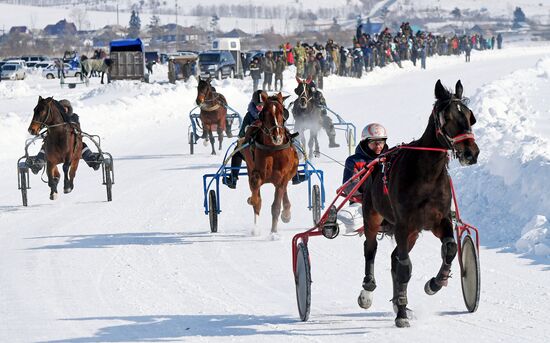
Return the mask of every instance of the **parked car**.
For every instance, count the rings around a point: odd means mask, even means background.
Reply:
[[[25,72],[24,68],[17,64],[6,63],[6,64],[2,66],[0,77],[1,79],[16,80],[24,80],[26,76],[26,72]]]
[[[26,62],[24,60],[18,59],[11,59],[6,61],[6,64],[17,64],[21,66],[23,68],[27,68]]]
[[[35,62],[35,63],[39,62],[48,61],[51,59],[49,57],[40,55],[36,55],[34,56],[23,56],[19,59],[26,61],[27,63],[31,62]]]
[[[42,69],[46,68],[51,65],[52,65],[52,62],[50,61],[46,62],[38,62],[33,65],[34,69]]]
[[[48,79],[53,79],[58,77],[58,68],[53,63],[48,66],[42,70],[42,75]],[[81,75],[81,69],[79,68],[75,68],[71,67],[68,63],[64,63],[64,71],[65,77],[80,77]]]
[[[232,55],[229,51],[223,51],[207,51],[199,53],[199,61],[200,71],[201,77],[205,77],[214,76],[218,79],[222,79],[225,77],[229,77],[234,78],[236,69],[236,63]]]

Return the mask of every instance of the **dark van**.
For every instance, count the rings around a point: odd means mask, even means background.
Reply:
[[[229,77],[234,78],[236,69],[236,63],[232,55],[229,51],[224,51],[221,50],[217,51],[207,51],[199,53],[199,61],[200,71],[201,77],[207,77],[211,76],[215,77],[220,80],[224,78]]]

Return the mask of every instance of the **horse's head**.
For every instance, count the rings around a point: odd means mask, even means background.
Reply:
[[[454,151],[461,165],[471,165],[476,163],[479,152],[479,148],[475,142],[471,127],[475,124],[476,120],[472,111],[465,105],[466,100],[462,98],[463,88],[460,80],[456,83],[454,95],[445,88],[438,79],[435,88],[435,96],[437,100],[434,106],[433,115],[436,131],[437,138],[442,145]]]
[[[210,81],[211,83],[211,78],[206,79],[201,79],[199,75],[198,82],[197,91],[198,91],[196,100],[196,104],[199,106],[204,103],[206,99],[212,92],[211,86]]]
[[[296,89],[295,87],[295,92],[298,97],[297,101],[299,106],[303,111],[307,108],[309,103],[313,98],[313,94],[311,84],[311,78],[305,79],[303,80],[297,77],[296,78],[298,85]]]
[[[33,111],[34,111],[32,120],[29,126],[28,131],[31,135],[38,135],[42,128],[49,125],[54,124],[55,118],[52,111],[55,111],[55,101],[53,97],[43,98],[39,96],[38,102]]]
[[[271,143],[264,141],[264,144],[279,146],[283,144],[285,136],[284,119],[284,112],[283,97],[281,93],[273,96],[268,96],[266,92],[262,92],[261,98],[264,105],[259,117],[262,123],[262,131],[265,136],[269,136]]]

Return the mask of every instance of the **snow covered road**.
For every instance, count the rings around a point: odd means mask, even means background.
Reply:
[[[298,317],[291,263],[291,236],[311,225],[311,215],[306,208],[307,191],[303,185],[290,187],[293,221],[281,226],[281,241],[267,241],[272,193],[269,186],[265,188],[261,221],[264,235],[251,237],[252,212],[246,201],[249,186],[241,180],[236,190],[222,189],[219,234],[210,234],[202,203],[202,174],[215,171],[222,158],[208,155],[209,148],[198,146],[198,154],[190,156],[186,139],[188,118],[196,93],[193,85],[156,83],[149,85],[121,82],[104,87],[95,83],[89,88],[61,91],[55,82],[34,77],[15,85],[0,84],[0,120],[0,180],[0,342],[129,342],[144,341],[297,342],[368,341],[423,342],[507,341],[540,342],[547,340],[550,321],[546,313],[550,299],[550,263],[546,257],[520,256],[511,247],[522,231],[498,238],[498,227],[480,227],[483,248],[480,253],[482,273],[481,303],[476,314],[465,311],[456,260],[449,286],[431,298],[423,292],[424,283],[437,272],[440,264],[440,244],[429,232],[422,235],[411,254],[413,274],[409,287],[409,305],[416,313],[409,330],[394,329],[389,256],[394,244],[389,238],[380,242],[376,264],[377,288],[373,307],[365,312],[356,303],[363,276],[362,238],[341,236],[334,240],[313,237],[309,244],[312,266],[312,307],[310,321],[303,323]],[[374,120],[387,126],[391,144],[406,142],[421,135],[427,123],[433,101],[433,87],[438,78],[449,88],[460,78],[467,96],[480,103],[475,97],[485,85],[519,70],[534,67],[540,59],[550,57],[550,47],[539,46],[473,54],[471,64],[453,56],[428,60],[428,70],[388,68],[376,71],[359,80],[334,77],[325,80],[325,95],[329,106],[360,128]],[[61,194],[56,202],[48,200],[48,187],[32,175],[28,208],[21,207],[15,171],[16,159],[21,155],[27,127],[38,95],[70,98],[86,132],[102,135],[102,147],[115,156],[115,182],[112,202],[106,203],[100,174],[81,164],[72,194]],[[250,81],[226,80],[215,85],[229,99],[231,106],[244,111],[251,88]],[[327,196],[331,199],[341,180],[342,167],[323,157],[314,164],[325,171]],[[346,147],[328,151],[326,136],[322,133],[321,149],[342,162],[346,156]],[[464,219],[476,224],[474,206],[468,202],[461,207]],[[462,183],[476,173],[460,168],[458,175]],[[287,91],[292,92],[293,82],[289,72],[286,82]],[[539,128],[537,134],[545,140],[550,132]],[[453,173],[459,166],[451,162]],[[485,222],[498,222],[498,217]]]

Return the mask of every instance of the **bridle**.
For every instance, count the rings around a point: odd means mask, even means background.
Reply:
[[[443,129],[446,124],[444,116],[444,112],[453,103],[457,103],[458,109],[462,114],[461,107],[462,106],[469,110],[467,106],[463,103],[462,99],[455,98],[453,95],[450,99],[445,101],[442,106],[437,103],[435,104],[432,112],[432,116],[434,120],[436,135],[437,138],[446,148],[455,152],[455,144],[468,140],[475,141],[475,137],[470,128],[462,133],[452,137]]]
[[[267,108],[271,106],[273,107],[272,115],[274,120],[275,125],[269,128],[263,125],[266,123],[262,119],[262,125],[260,128],[263,134],[270,137],[272,143],[276,146],[282,146],[284,139],[285,128],[283,122],[279,123],[279,121],[275,112],[277,105],[270,103],[271,104],[266,104],[262,110],[260,118],[264,117],[267,113]],[[274,135],[272,131],[275,131],[279,129],[283,132]],[[280,143],[276,141],[276,138],[280,138],[282,136]]]
[[[217,110],[220,106],[221,105],[215,102],[219,99],[219,95],[214,96],[212,91],[212,87],[210,83],[206,81],[204,81],[206,84],[206,89],[202,91],[198,91],[197,100],[201,95],[203,98],[203,100],[199,105],[200,108],[205,111],[213,111]],[[210,99],[207,98],[210,96]],[[207,105],[210,104],[210,106]]]
[[[301,102],[300,100],[299,102],[299,106],[303,108],[307,108],[309,101],[313,100],[312,99],[312,96],[309,95],[307,91],[307,83],[305,82],[301,82],[303,90],[302,91],[297,100],[304,99],[305,102],[303,106]]]
[[[32,123],[36,123],[40,124],[40,127],[38,131],[41,131],[45,126],[48,132],[50,128],[67,125],[68,124],[70,124],[68,120],[64,117],[62,113],[60,113],[64,122],[61,123],[50,125],[47,124],[49,120],[52,115],[51,105],[55,103],[53,99],[51,100],[46,102],[47,112],[46,117],[43,121],[39,121],[34,119],[32,119]]]

